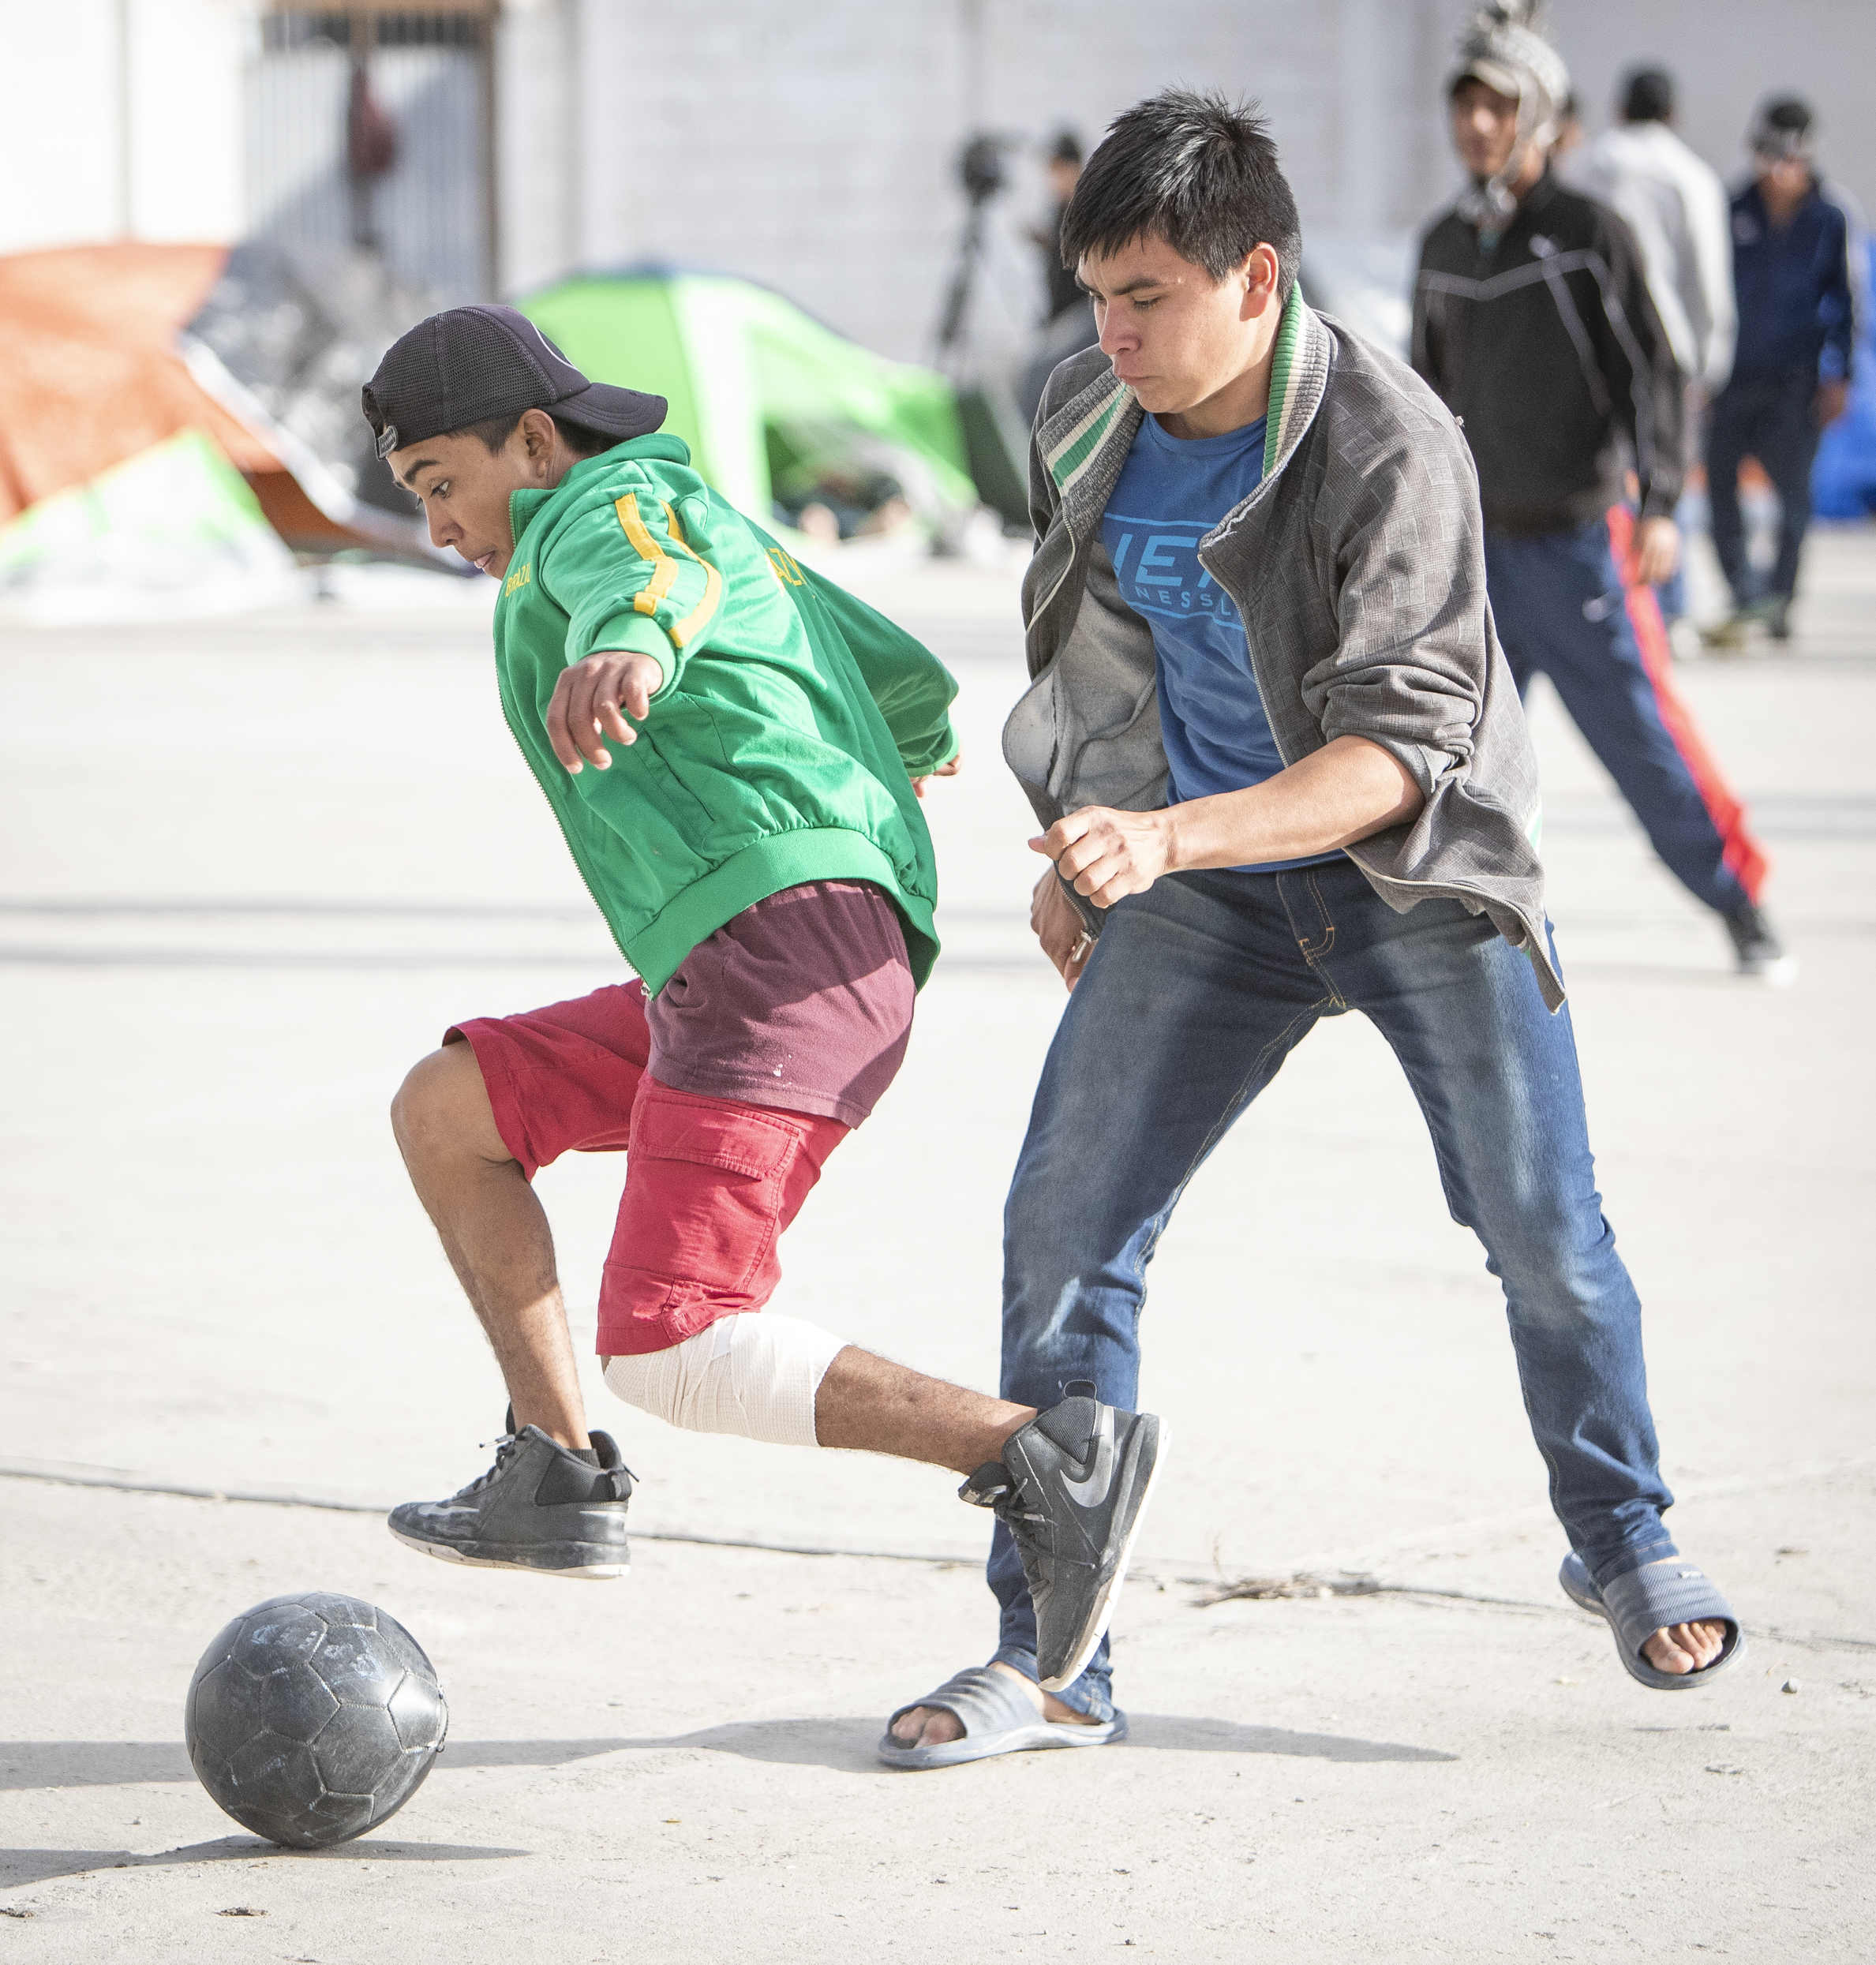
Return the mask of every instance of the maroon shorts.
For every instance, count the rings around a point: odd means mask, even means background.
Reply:
[[[831,881],[790,888],[749,908],[693,950],[656,999],[636,982],[511,1017],[470,1020],[451,1028],[444,1041],[467,1040],[475,1053],[501,1138],[528,1178],[566,1151],[630,1151],[625,1190],[601,1293],[598,1350],[609,1356],[668,1349],[723,1316],[761,1308],[780,1275],[774,1245],[815,1182],[828,1153],[869,1113],[897,1072],[908,1039],[915,990],[897,913],[882,891],[866,883]]]

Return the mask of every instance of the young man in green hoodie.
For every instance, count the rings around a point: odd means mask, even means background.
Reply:
[[[530,1184],[535,1170],[570,1150],[627,1151],[625,1192],[600,1295],[598,1341],[608,1385],[629,1403],[694,1429],[898,1454],[967,1473],[962,1498],[994,1509],[1019,1540],[1043,1622],[1043,1683],[1073,1679],[1099,1642],[1156,1467],[1159,1422],[1101,1404],[1078,1384],[1046,1410],[975,1394],[864,1353],[803,1320],[758,1313],[780,1275],[774,1248],[837,1143],[867,1115],[904,1057],[915,994],[936,959],[934,857],[918,804],[926,780],[956,769],[950,677],[919,643],[795,560],[704,484],[680,440],[658,434],[663,399],[590,382],[514,309],[474,305],[432,316],[392,346],[363,396],[380,455],[426,509],[432,537],[503,582],[493,626],[502,706],[590,891],[639,980],[519,1016],[465,1020],[410,1073],[392,1115],[412,1179],[495,1350],[512,1404],[495,1467],[447,1502],[403,1505],[389,1519],[399,1539],[444,1559],[586,1578],[623,1574],[630,1477],[611,1439],[587,1429],[547,1222]]]

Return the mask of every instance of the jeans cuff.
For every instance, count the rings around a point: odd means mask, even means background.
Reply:
[[[1116,1716],[1106,1683],[1086,1670],[1070,1686],[1050,1695],[1070,1709],[1103,1724]],[[1017,1671],[1032,1683],[1039,1684],[1039,1669],[1035,1652],[1002,1645],[992,1656],[991,1664],[1002,1664]]]

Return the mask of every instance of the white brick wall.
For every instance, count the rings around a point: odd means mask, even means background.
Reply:
[[[1463,0],[507,0],[496,58],[502,288],[513,293],[569,270],[656,256],[718,265],[769,282],[859,339],[902,357],[927,357],[964,215],[955,158],[974,129],[1005,130],[1029,144],[993,215],[987,274],[974,316],[979,347],[992,354],[1020,344],[1039,301],[1038,258],[1024,235],[1045,206],[1037,147],[1066,122],[1091,140],[1119,109],[1168,82],[1215,85],[1262,99],[1310,229],[1415,228],[1453,189],[1440,95]],[[245,224],[241,72],[253,35],[253,0],[0,0],[0,251],[117,237],[234,239]],[[1773,88],[1801,90],[1821,109],[1827,167],[1868,205],[1876,202],[1876,6],[1830,0],[1553,0],[1552,17],[1593,128],[1605,122],[1616,74],[1639,59],[1664,60],[1683,84],[1683,133],[1729,176],[1743,167],[1739,138],[1754,103]],[[130,22],[130,196],[125,213],[118,79],[119,15]]]
[[[980,345],[1012,346],[1025,335],[1040,295],[1037,253],[1024,235],[1047,203],[1035,148],[1065,122],[1092,142],[1112,115],[1151,90],[1178,80],[1256,95],[1271,116],[1308,222],[1403,226],[1416,219],[1446,180],[1436,119],[1425,113],[1414,57],[1432,8],[1395,0],[1163,0],[1151,7],[1090,0],[946,0],[946,4],[883,6],[877,0],[719,0],[707,10],[635,0],[537,0],[506,27],[500,80],[509,113],[553,114],[552,129],[504,132],[504,271],[511,288],[534,283],[552,270],[546,240],[579,238],[578,260],[593,268],[657,257],[725,267],[774,285],[857,338],[904,357],[927,356],[965,213],[954,172],[958,149],[973,129],[1009,131],[1031,148],[1013,162],[1013,186],[994,208],[986,275],[973,316]],[[556,215],[569,124],[584,160],[569,220]],[[579,74],[576,103],[541,83],[541,65],[571,58]]]
[[[155,241],[221,241],[238,238],[245,223],[241,83],[245,6],[230,0],[0,0],[0,253],[133,236]]]

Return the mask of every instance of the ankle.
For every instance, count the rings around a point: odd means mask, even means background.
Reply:
[[[1038,1682],[1013,1665],[1001,1659],[992,1660],[990,1669],[1008,1675],[1021,1686],[1042,1717],[1054,1724],[1102,1724],[1102,1721],[1066,1704],[1054,1694],[1044,1692]]]
[[[1009,1439],[1037,1418],[1040,1409],[1030,1406],[1020,1406],[998,1401],[999,1409],[996,1418],[991,1422],[985,1439],[989,1450],[983,1457],[987,1460],[1001,1461]]]
[[[513,1431],[518,1435],[531,1425],[561,1447],[575,1452],[587,1452],[592,1450],[591,1438],[583,1424],[568,1424],[562,1414],[537,1418],[517,1409],[513,1417]]]

